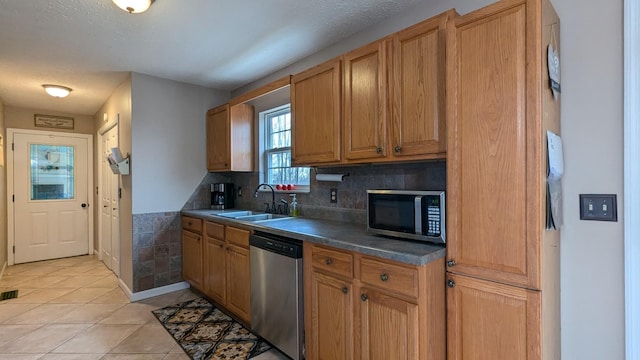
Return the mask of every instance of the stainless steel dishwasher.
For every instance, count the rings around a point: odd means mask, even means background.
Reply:
[[[302,267],[302,243],[296,240],[258,232],[250,236],[251,311],[251,327],[254,332],[269,342],[285,354],[295,360],[300,360],[304,358],[303,345],[304,341]]]

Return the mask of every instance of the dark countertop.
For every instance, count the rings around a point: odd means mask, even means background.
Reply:
[[[435,260],[445,257],[446,251],[444,246],[428,243],[396,239],[368,234],[366,230],[366,225],[345,222],[298,217],[289,217],[256,222],[241,221],[214,215],[225,211],[204,209],[202,210],[182,210],[182,214],[229,225],[246,228],[317,244],[325,245],[414,265],[423,265]],[[240,211],[234,209],[228,211]]]

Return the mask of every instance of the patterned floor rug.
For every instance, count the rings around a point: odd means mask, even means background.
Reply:
[[[200,298],[170,306],[152,311],[160,322],[176,341],[193,360],[204,360],[249,359],[270,349],[270,345],[217,308],[205,299]]]

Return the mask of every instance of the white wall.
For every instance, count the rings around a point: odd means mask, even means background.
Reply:
[[[623,202],[623,83],[622,0],[553,0],[561,19],[562,70],[562,128],[566,176],[563,180],[565,225],[561,234],[562,346],[563,359],[624,359],[624,325]],[[584,221],[579,220],[578,193],[612,193],[618,195],[619,222],[615,223]]]
[[[206,144],[205,117],[208,109],[225,102],[229,99],[229,93],[137,73],[132,73],[132,132],[131,173],[133,184],[133,214],[150,213],[180,210],[207,173],[205,153]]]
[[[623,230],[622,197],[623,173],[622,158],[622,0],[551,0],[561,19],[562,134],[565,153],[565,176],[563,180],[564,222],[561,245],[562,358],[567,359],[595,360],[608,359],[624,359]],[[315,54],[310,57],[233,92],[235,96],[288,74],[295,73],[453,7],[463,14],[493,2],[489,0],[435,0],[424,2],[413,9],[390,19]],[[579,220],[578,193],[618,193],[619,221],[615,223],[584,221]]]

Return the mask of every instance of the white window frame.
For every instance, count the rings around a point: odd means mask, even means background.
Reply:
[[[640,35],[640,2],[636,0],[624,0],[624,7],[624,118],[624,233],[625,247],[625,315],[626,359],[640,359],[640,285],[640,189],[638,185],[640,181],[640,105],[638,101],[640,97]]]
[[[270,153],[267,149],[268,139],[267,129],[266,127],[267,115],[287,109],[290,109],[290,104],[285,104],[280,106],[274,107],[260,112],[258,117],[259,125],[259,146],[260,152],[259,161],[260,183],[267,183],[268,174],[267,173],[267,155]],[[276,190],[276,184],[268,183],[273,186],[273,187],[276,192],[287,193],[310,193],[310,185],[305,185],[295,184],[295,190]],[[281,148],[275,151],[287,150],[291,151],[291,147],[286,148]],[[272,191],[269,189],[265,189],[265,187],[261,187],[258,191]]]

